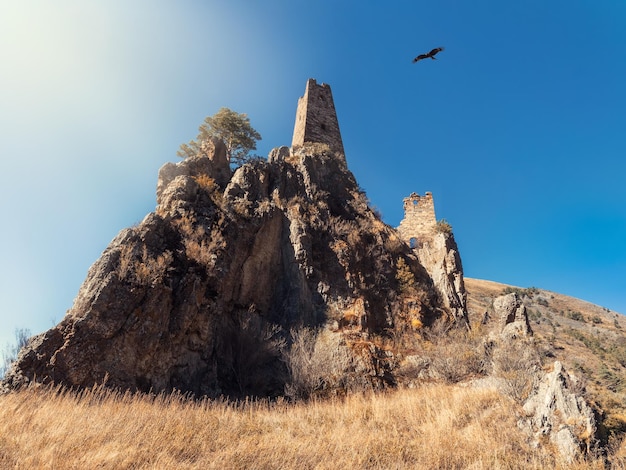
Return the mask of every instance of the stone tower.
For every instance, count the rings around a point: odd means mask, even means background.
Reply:
[[[292,147],[301,146],[306,142],[328,144],[334,152],[345,155],[330,85],[324,84],[318,85],[315,79],[308,79],[304,95],[299,98],[292,142]]]
[[[416,193],[411,193],[409,197],[404,198],[404,218],[397,229],[401,237],[409,245],[431,277],[434,285],[441,297],[445,305],[454,319],[466,325],[468,324],[467,301],[461,260],[457,245],[450,227],[443,223],[439,228],[436,220],[432,193],[426,192],[424,196],[420,196]]]
[[[416,193],[411,193],[411,195],[403,200],[404,204],[404,218],[397,229],[400,233],[401,237],[414,248],[417,241],[425,236],[430,236],[434,233],[436,226],[436,221],[433,198],[431,192],[426,192],[424,196],[420,196]]]

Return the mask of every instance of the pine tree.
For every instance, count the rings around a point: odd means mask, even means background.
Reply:
[[[178,150],[177,155],[184,158],[201,154],[202,143],[213,138],[219,138],[225,143],[227,150],[227,156],[231,164],[238,166],[255,157],[255,155],[250,155],[251,150],[256,150],[256,142],[261,139],[261,135],[251,126],[248,116],[244,114],[237,113],[223,106],[215,115],[207,117],[199,128],[199,133],[196,139],[191,141],[187,144],[182,144]]]

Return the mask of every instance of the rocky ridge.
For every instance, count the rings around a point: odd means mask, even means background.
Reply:
[[[293,377],[287,358],[297,330],[307,328],[332,332],[337,339],[331,343],[348,357],[341,375],[344,386],[352,380],[379,387],[395,384],[393,370],[396,358],[381,348],[384,339],[412,332],[446,314],[432,280],[411,249],[375,215],[342,158],[336,158],[326,145],[309,144],[297,149],[276,148],[267,161],[253,161],[237,169],[232,176],[221,141],[207,142],[201,155],[161,167],[157,189],[157,208],[137,226],[123,230],[91,267],[71,309],[58,325],[30,341],[3,382],[11,389],[32,382],[63,384],[72,387],[85,387],[104,382],[115,388],[157,392],[175,389],[201,396],[281,395]]]

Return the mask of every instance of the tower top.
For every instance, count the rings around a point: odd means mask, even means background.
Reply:
[[[292,144],[292,147],[300,146],[307,142],[327,144],[334,152],[345,155],[330,85],[324,84],[318,85],[315,79],[310,78],[307,83],[304,95],[298,101]]]
[[[431,192],[426,192],[423,197],[414,192],[408,197],[403,199],[404,209],[404,218],[397,229],[403,239],[413,248],[414,246],[414,240],[430,236],[434,233],[437,222],[436,221],[433,198]]]

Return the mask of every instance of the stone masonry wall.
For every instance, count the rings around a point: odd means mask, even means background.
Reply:
[[[416,193],[413,193],[408,197],[403,200],[404,204],[404,218],[397,229],[405,241],[410,244],[412,239],[418,240],[424,236],[429,236],[434,233],[436,225],[436,220],[432,193],[426,192],[424,196],[420,196]]]
[[[337,117],[330,86],[326,84],[318,85],[315,79],[308,79],[303,98],[299,98],[292,142],[292,147],[300,146],[307,142],[328,144],[332,150],[340,154],[345,155]]]

